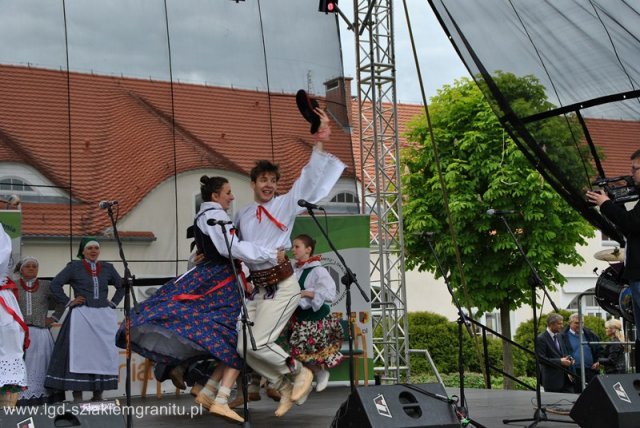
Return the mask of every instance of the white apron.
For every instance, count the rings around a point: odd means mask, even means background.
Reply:
[[[83,306],[78,306],[71,311],[70,327],[69,370],[73,373],[108,375],[118,375],[118,353],[115,343],[115,338],[118,327],[115,311],[110,308],[95,308]]]

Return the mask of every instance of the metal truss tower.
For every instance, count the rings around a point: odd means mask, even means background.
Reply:
[[[402,220],[398,130],[397,126],[395,60],[393,37],[393,17],[392,0],[354,0],[355,20],[357,74],[361,155],[362,189],[364,213],[371,215],[371,254],[370,277],[372,293],[372,314],[374,366],[383,381],[398,382],[409,374],[408,321],[406,307],[404,244]]]

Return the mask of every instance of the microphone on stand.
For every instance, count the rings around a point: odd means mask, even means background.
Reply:
[[[118,205],[118,201],[116,200],[109,201],[105,200],[99,202],[99,208],[102,209],[106,209],[111,207],[115,205]]]
[[[313,210],[314,209],[324,210],[324,208],[320,206],[309,202],[303,199],[299,199],[297,203],[299,206],[305,208]]]
[[[220,225],[220,226],[232,224],[234,223],[231,221],[219,220],[211,219],[207,219],[207,224],[211,226]]]
[[[509,215],[518,213],[517,211],[513,210],[502,210],[490,209],[486,211],[486,214],[490,216],[496,216]]]

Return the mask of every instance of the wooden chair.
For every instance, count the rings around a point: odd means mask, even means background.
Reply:
[[[349,325],[347,320],[342,320],[340,321],[344,334],[344,341],[341,348],[341,353],[346,357],[354,358],[354,381],[356,385],[359,385],[359,378],[360,364],[358,360],[362,360],[362,366],[364,374],[364,385],[368,387],[368,359],[366,335],[362,331],[358,323],[354,322],[352,326],[354,330],[353,339],[353,348],[351,354],[349,351]]]

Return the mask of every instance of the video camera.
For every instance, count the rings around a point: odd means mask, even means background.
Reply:
[[[594,181],[592,185],[601,187],[606,193],[609,198],[615,203],[624,203],[640,199],[640,195],[637,188],[634,183],[632,176],[617,176],[619,177],[605,178],[599,178]]]

